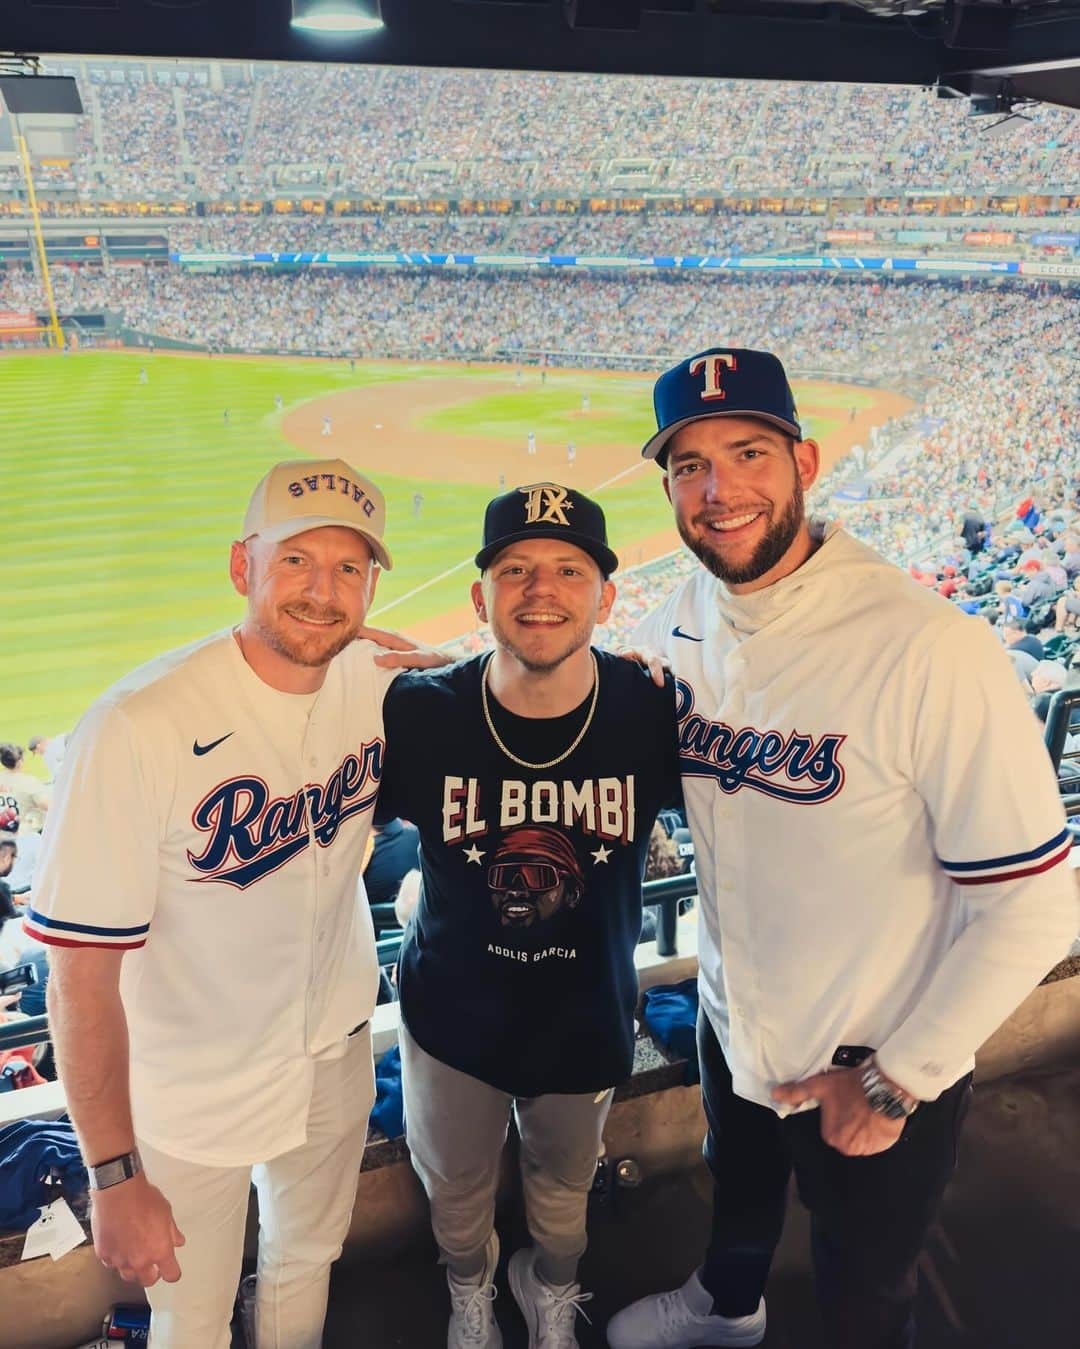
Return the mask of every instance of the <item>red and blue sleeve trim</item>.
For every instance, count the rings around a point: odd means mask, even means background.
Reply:
[[[31,908],[24,919],[23,926],[27,934],[44,943],[65,946],[92,946],[115,949],[134,949],[145,944],[150,923],[129,927],[113,927],[83,924],[54,919]]]
[[[1071,848],[1072,834],[1065,828],[1048,841],[1031,850],[989,859],[961,862],[952,862],[939,859],[942,867],[955,883],[965,885],[1002,882],[1036,875],[1048,870],[1065,860]]]

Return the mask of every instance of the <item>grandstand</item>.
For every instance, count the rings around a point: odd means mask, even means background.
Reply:
[[[654,372],[683,350],[723,340],[777,349],[801,378],[887,390],[906,401],[868,426],[857,457],[831,454],[813,503],[903,565],[926,564],[972,504],[998,517],[1053,472],[1068,471],[1077,425],[1072,356],[1080,290],[1080,117],[1046,106],[991,138],[960,101],[935,104],[929,137],[927,92],[904,87],[802,86],[682,79],[654,82],[598,76],[58,58],[48,68],[77,76],[87,113],[75,125],[71,158],[35,157],[38,199],[58,311],[76,345],[153,344],[159,349],[481,362]],[[0,144],[0,350],[50,338],[13,127],[1,119]],[[1008,368],[1026,370],[1026,397],[1009,384]],[[985,454],[995,467],[977,480],[971,465]]]

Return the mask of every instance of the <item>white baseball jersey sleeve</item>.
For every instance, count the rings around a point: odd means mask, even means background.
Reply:
[[[130,1079],[135,1132],[153,1146],[183,1159],[215,1166],[243,1165],[267,1159],[303,1143],[314,1060],[343,1054],[347,1035],[373,1013],[378,976],[370,911],[356,893],[383,762],[382,698],[393,673],[374,666],[372,644],[358,642],[333,661],[317,695],[291,695],[269,688],[247,665],[231,633],[223,633],[142,666],[106,694],[80,723],[69,747],[47,827],[27,931],[45,943],[125,949],[120,981],[131,1044]]]
[[[1039,731],[1005,656],[983,621],[968,617],[839,530],[796,573],[756,595],[735,597],[702,568],[640,625],[632,640],[665,651],[676,673],[682,776],[699,882],[700,997],[726,1055],[738,1094],[774,1109],[770,1089],[826,1069],[840,1045],[874,1047],[886,1074],[923,1099],[932,1099],[972,1067],[974,1051],[1066,951],[1079,926],[1061,799]]]

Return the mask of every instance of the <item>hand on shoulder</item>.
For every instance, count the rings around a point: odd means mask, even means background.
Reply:
[[[373,658],[376,664],[383,668],[394,669],[428,669],[439,668],[452,663],[452,658],[446,653],[411,639],[394,631],[365,626],[358,630],[355,640],[368,640],[385,649]]]

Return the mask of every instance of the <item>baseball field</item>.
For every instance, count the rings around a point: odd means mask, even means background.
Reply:
[[[68,730],[93,698],[125,671],[160,652],[234,621],[240,609],[227,576],[228,542],[236,536],[251,487],[270,464],[284,457],[341,456],[375,477],[386,493],[394,570],[381,578],[373,620],[439,642],[471,628],[468,590],[484,504],[501,488],[547,479],[596,492],[608,512],[612,542],[626,567],[669,551],[677,544],[655,466],[640,461],[639,448],[652,429],[651,376],[607,373],[487,366],[216,357],[131,351],[8,354],[0,358],[0,446],[7,485],[5,595],[8,618],[6,697],[0,714],[0,740]],[[891,392],[813,382],[795,387],[804,425],[822,442],[827,466],[908,401]],[[529,431],[535,434],[536,453],[526,450]]]

